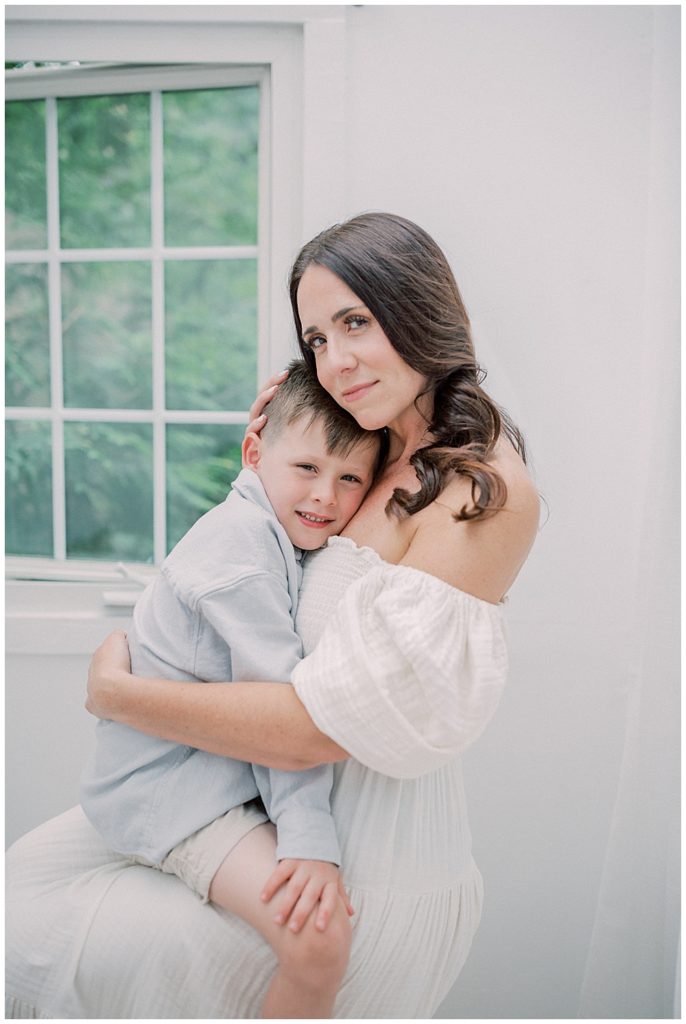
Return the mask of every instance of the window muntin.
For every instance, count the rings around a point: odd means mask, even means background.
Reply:
[[[192,88],[166,68],[161,89],[126,91],[130,74],[114,90],[109,69],[106,95],[88,95],[9,101],[8,136],[25,158],[24,185],[15,181],[8,186],[7,363],[7,553],[81,559],[159,561],[200,514],[223,498],[240,467],[240,441],[257,382],[259,294],[260,264],[265,247],[259,205],[266,202],[257,140],[264,137],[263,76],[259,69],[219,74],[192,73]],[[22,200],[27,183],[48,197],[44,205]],[[26,115],[23,131],[18,103]]]

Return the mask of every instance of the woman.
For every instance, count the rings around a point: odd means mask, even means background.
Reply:
[[[301,350],[328,392],[366,428],[388,428],[389,456],[386,471],[344,533],[308,559],[296,622],[307,654],[288,686],[260,683],[202,686],[130,677],[124,635],[110,637],[93,659],[88,707],[95,713],[195,747],[285,769],[337,761],[332,807],[342,849],[344,877],[356,912],[350,966],[336,1003],[335,1017],[431,1017],[464,964],[481,913],[481,879],[472,858],[458,755],[480,734],[495,710],[506,674],[502,602],[528,553],[538,525],[538,499],[524,464],[522,437],[480,388],[466,311],[443,253],[423,230],[402,218],[370,213],[331,228],[304,247],[291,272],[291,298]],[[254,1017],[272,967],[269,951],[243,923],[194,900],[174,878],[131,865],[105,849],[76,809],[16,843],[7,874],[19,911],[7,979],[11,1015]],[[260,413],[272,392],[262,393],[252,412]]]

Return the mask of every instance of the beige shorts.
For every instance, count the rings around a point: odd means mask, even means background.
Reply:
[[[221,863],[242,838],[259,825],[269,821],[260,801],[256,800],[236,807],[179,843],[159,864],[154,864],[145,858],[136,856],[131,857],[132,862],[155,868],[163,872],[176,875],[207,903],[210,885]]]

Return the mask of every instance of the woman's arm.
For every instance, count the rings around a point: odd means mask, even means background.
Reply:
[[[301,770],[323,763],[345,760],[349,754],[317,729],[291,685],[261,682],[197,684],[131,676],[126,633],[119,631],[110,635],[96,651],[90,665],[86,709],[98,717],[116,720],[146,733],[222,755],[282,770]]]

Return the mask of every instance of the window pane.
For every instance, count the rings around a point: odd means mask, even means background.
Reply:
[[[259,112],[259,87],[247,87],[163,94],[164,122],[165,241],[168,246],[257,244],[257,203]]]
[[[5,349],[6,393],[6,404],[10,406],[50,406],[50,365],[47,278],[47,266],[40,264],[10,265],[6,268],[5,289],[6,345]]]
[[[166,439],[167,461],[167,551],[171,549],[201,515],[224,500],[232,482],[241,470],[241,448],[244,432],[244,426],[222,425],[195,425],[176,424],[167,426]]]
[[[5,176],[6,200],[5,244],[7,249],[22,249],[43,248],[47,247],[47,212],[45,157],[45,101],[14,101],[6,104],[5,143]]]
[[[256,260],[231,260],[226,262],[210,261],[169,262],[165,269],[167,351],[166,356],[166,394],[168,409],[248,410],[256,392]]]
[[[62,267],[64,398],[66,406],[80,408],[151,408],[152,397],[151,336],[151,265],[141,262],[66,264]]]
[[[58,101],[61,232],[62,245],[66,248],[146,246],[150,244],[150,123],[148,94],[64,98]]]
[[[47,422],[25,421],[8,421],[5,426],[6,550],[8,554],[35,556],[53,556],[52,517],[51,434],[51,424]]]
[[[152,425],[122,423],[65,423],[65,450],[67,557],[99,558],[109,560],[153,561]]]

